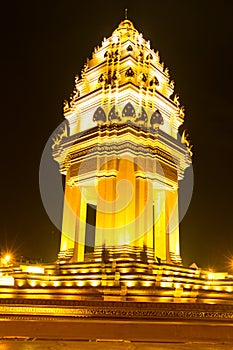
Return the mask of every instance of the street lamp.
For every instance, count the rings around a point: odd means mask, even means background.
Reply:
[[[1,257],[0,260],[0,265],[3,266],[9,266],[9,265],[13,258],[11,254],[9,253],[7,253]]]

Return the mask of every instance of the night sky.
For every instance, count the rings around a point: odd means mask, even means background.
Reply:
[[[80,73],[87,56],[90,56],[95,46],[100,45],[104,37],[109,37],[124,17],[124,8],[128,8],[128,16],[146,39],[150,40],[153,48],[160,51],[161,58],[169,68],[171,76],[175,81],[175,87],[186,110],[185,127],[188,131],[193,148],[194,190],[190,207],[181,225],[181,245],[184,264],[188,265],[195,261],[199,266],[217,269],[226,269],[233,252],[232,212],[233,190],[232,180],[233,100],[233,5],[231,1],[194,0],[160,1],[89,1],[85,2],[64,0],[48,0],[18,1],[1,2],[1,141],[1,199],[0,250],[13,249],[18,256],[54,261],[58,252],[60,235],[47,216],[40,197],[38,176],[41,154],[50,135],[63,120],[63,100],[68,98],[73,89],[75,73]]]

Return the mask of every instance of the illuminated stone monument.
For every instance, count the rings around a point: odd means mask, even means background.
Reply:
[[[129,20],[124,20],[113,33],[111,37],[103,40],[101,47],[95,48],[91,58],[84,66],[81,79],[76,75],[74,92],[69,103],[65,100],[64,115],[68,125],[53,146],[53,155],[60,165],[60,172],[66,176],[65,195],[61,243],[59,258],[74,262],[83,261],[89,258],[97,259],[103,247],[108,251],[109,257],[127,257],[133,259],[141,256],[143,250],[149,259],[177,263],[181,263],[179,235],[178,194],[178,180],[183,178],[185,168],[190,165],[190,150],[181,140],[177,130],[183,122],[184,109],[180,104],[177,96],[172,97],[174,93],[174,82],[170,80],[169,72],[160,61],[159,53],[150,48],[150,42],[145,40]]]
[[[185,169],[191,164],[191,150],[185,135],[179,136],[178,129],[183,122],[184,108],[180,106],[178,96],[174,95],[174,83],[170,79],[168,70],[160,61],[159,54],[150,49],[150,43],[143,38],[129,20],[124,20],[109,39],[104,39],[102,46],[95,49],[91,59],[83,67],[81,80],[76,76],[74,92],[69,103],[65,101],[64,112],[66,120],[54,140],[53,155],[60,165],[60,172],[65,175],[65,191],[61,245],[57,262],[49,264],[8,266],[10,256],[3,257],[0,272],[0,303],[1,319],[0,336],[90,340],[109,339],[133,341],[174,341],[178,342],[203,341],[233,341],[232,330],[233,308],[233,277],[226,272],[215,272],[199,268],[194,264],[189,268],[181,264],[179,236],[178,193],[178,181],[183,178]],[[97,349],[103,349],[102,343]]]

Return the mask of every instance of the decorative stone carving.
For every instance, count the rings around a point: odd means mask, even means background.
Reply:
[[[152,115],[150,119],[150,123],[152,127],[153,128],[157,129],[162,125],[164,124],[164,121],[162,116],[160,112],[158,111],[160,110],[156,110]]]
[[[140,113],[139,112],[137,119],[136,117],[135,122],[139,124],[139,125],[143,125],[148,121],[148,117],[146,112],[144,108],[145,107],[142,107]]]
[[[126,71],[125,76],[128,78],[130,78],[134,77],[135,74],[132,68],[131,67]]]
[[[53,150],[58,147],[59,147],[63,139],[64,138],[68,136],[68,134],[67,125],[64,123],[59,130],[56,136],[52,139],[54,143],[53,142],[52,148]]]
[[[117,122],[121,120],[121,119],[118,112],[116,108],[116,106],[113,106],[110,111],[108,116],[108,120],[112,122]]]
[[[181,141],[182,143],[186,145],[188,153],[189,153],[190,157],[192,157],[193,153],[191,150],[193,146],[194,145],[190,145],[190,141],[188,139],[188,133],[187,135],[185,129],[182,134]]]
[[[132,104],[130,103],[132,102],[128,102],[124,108],[122,114],[122,118],[125,122],[130,121],[132,121],[136,116],[135,110]]]
[[[94,122],[97,122],[97,124],[102,124],[106,122],[106,115],[103,109],[104,108],[98,107],[94,114],[93,119]]]

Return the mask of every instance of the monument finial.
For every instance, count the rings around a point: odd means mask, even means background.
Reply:
[[[125,12],[125,20],[129,19],[128,18],[128,9],[126,7]]]

